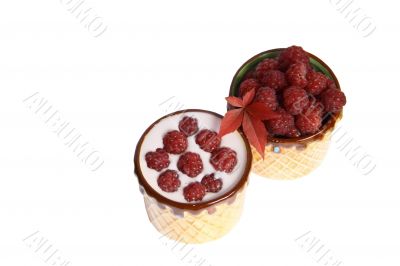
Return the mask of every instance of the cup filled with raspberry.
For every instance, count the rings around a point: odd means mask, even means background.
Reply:
[[[248,177],[250,172],[252,157],[250,146],[247,140],[241,131],[235,131],[223,136],[218,135],[222,116],[210,111],[195,109],[188,109],[169,114],[159,119],[148,127],[137,144],[134,159],[135,171],[144,200],[147,213],[150,221],[160,233],[172,239],[187,243],[201,243],[213,240],[223,236],[230,231],[239,219],[241,214]]]
[[[335,75],[329,66],[316,56],[306,51],[301,47],[297,46],[268,50],[253,57],[243,64],[236,73],[231,83],[228,110],[234,110],[242,106],[235,104],[239,99],[271,111],[274,115],[263,118],[259,115],[265,128],[253,131],[255,135],[261,135],[266,137],[266,141],[262,142],[263,147],[252,147],[253,155],[253,163],[252,170],[262,176],[278,179],[293,179],[307,175],[321,163],[328,149],[331,134],[336,124],[342,118],[343,107],[346,103],[346,98]]]

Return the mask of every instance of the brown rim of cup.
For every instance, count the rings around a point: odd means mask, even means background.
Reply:
[[[240,134],[246,146],[247,160],[243,176],[233,188],[227,192],[220,196],[212,200],[207,201],[203,202],[189,203],[182,203],[171,200],[161,195],[154,190],[148,183],[144,177],[140,167],[140,153],[143,142],[146,136],[155,125],[165,118],[179,114],[183,114],[187,112],[199,112],[208,113],[222,119],[222,116],[216,113],[210,111],[198,109],[186,109],[169,114],[162,117],[149,126],[145,131],[137,144],[135,151],[134,160],[135,174],[137,175],[139,183],[144,189],[148,195],[156,199],[160,203],[167,205],[171,207],[180,209],[185,210],[198,210],[205,209],[215,204],[219,203],[228,199],[235,195],[239,191],[243,188],[247,182],[249,174],[251,169],[252,159],[252,155],[251,151],[250,146],[247,139],[241,131],[238,131]]]
[[[319,131],[313,134],[294,138],[276,137],[268,136],[268,143],[296,144],[297,143],[301,144],[310,142],[315,140],[320,139],[325,135],[325,133],[334,128],[336,121],[340,120],[343,113],[343,109],[340,113],[329,114],[329,118],[324,122]],[[245,66],[255,60],[262,55],[267,53],[280,52],[286,48],[277,48],[262,52],[254,56],[248,60],[244,63],[242,65],[237,71],[234,76],[232,80],[230,88],[230,93],[229,91],[230,96],[236,96],[233,95],[234,87],[233,89],[234,82],[241,71]],[[312,58],[324,67],[328,71],[336,85],[339,90],[341,90],[339,82],[336,76],[329,66],[318,57],[306,51],[307,55]],[[232,108],[228,104],[228,110]]]

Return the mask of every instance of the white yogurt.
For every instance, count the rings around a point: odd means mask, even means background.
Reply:
[[[185,152],[189,151],[194,152],[199,154],[203,163],[203,171],[197,177],[192,178],[184,174],[177,169],[177,162],[180,156],[169,154],[170,164],[168,168],[164,169],[160,172],[147,167],[145,156],[147,152],[154,151],[158,148],[163,148],[163,143],[162,138],[168,132],[174,130],[178,130],[179,121],[185,116],[195,117],[198,120],[199,130],[206,129],[212,130],[218,132],[220,127],[221,119],[212,114],[203,112],[187,112],[168,117],[157,123],[145,137],[141,147],[139,163],[143,175],[149,185],[159,194],[173,201],[183,203],[189,203],[184,199],[183,190],[189,183],[197,181],[200,182],[203,177],[208,174],[215,173],[215,178],[221,178],[223,182],[222,189],[216,193],[207,192],[202,202],[209,201],[219,197],[232,189],[239,181],[243,176],[247,161],[246,145],[240,134],[236,131],[226,135],[222,138],[221,147],[228,147],[236,151],[238,162],[232,173],[227,173],[216,171],[210,163],[210,153],[204,151],[196,144],[195,139],[196,134],[192,136],[188,137],[188,147]],[[166,192],[160,189],[157,183],[158,176],[167,169],[174,170],[178,172],[181,185],[177,192]]]

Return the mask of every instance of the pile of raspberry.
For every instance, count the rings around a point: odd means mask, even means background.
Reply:
[[[163,148],[158,148],[154,151],[146,152],[145,159],[148,167],[160,173],[157,180],[158,185],[164,192],[177,192],[181,186],[181,181],[178,175],[183,174],[195,180],[203,171],[203,162],[201,156],[197,153],[188,151],[188,138],[193,137],[197,145],[205,152],[210,153],[210,157],[209,162],[215,170],[220,172],[231,173],[234,169],[238,162],[236,152],[230,148],[226,147],[221,147],[221,139],[217,133],[208,129],[203,129],[199,131],[198,121],[195,117],[184,116],[180,121],[178,125],[178,130],[173,130],[166,133],[163,137]],[[201,201],[207,193],[217,193],[222,189],[223,183],[221,178],[217,178],[215,173],[205,175],[197,181],[191,182],[183,188],[183,195],[186,201],[190,202],[195,201]],[[178,171],[169,169],[170,163],[170,156],[179,156],[177,163],[177,167]]]
[[[252,70],[247,73],[240,85],[239,89],[239,93],[241,97],[252,89],[256,91],[254,102],[259,102],[282,115],[279,118],[267,121],[265,124],[269,133],[274,136],[291,138],[310,135],[319,131],[324,120],[333,114],[340,112],[346,103],[346,98],[344,94],[329,77],[317,71],[312,68],[308,55],[300,46],[292,46],[283,50],[277,58],[268,58],[262,61]]]

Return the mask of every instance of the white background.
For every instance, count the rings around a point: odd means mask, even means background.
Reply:
[[[338,77],[348,100],[343,120],[340,124],[363,150],[373,157],[377,167],[370,175],[363,175],[334,143],[321,167],[308,176],[295,181],[275,181],[252,174],[242,219],[232,232],[222,239],[202,245],[194,245],[190,255],[206,259],[208,265],[307,265],[324,265],[296,239],[309,231],[343,265],[400,265],[400,237],[398,153],[399,42],[398,37],[400,23],[394,1],[358,1],[353,4],[373,19],[376,31],[366,38],[336,8],[333,1],[160,1],[88,0],[84,3],[102,17],[107,29],[98,39],[67,9],[65,1],[53,0],[27,1],[20,0],[3,2],[0,11],[0,248],[0,265],[20,265],[41,266],[52,265],[24,239],[37,232],[72,265],[195,265],[182,258],[184,254],[163,239],[148,221],[133,169],[132,161],[136,142],[146,127],[171,107],[160,104],[169,98],[187,108],[200,108],[224,113],[226,96],[233,75],[243,62],[255,54],[268,49],[296,44],[317,55],[330,65]],[[38,91],[102,156],[105,165],[93,173],[56,135],[40,115],[34,113],[23,100]]]

